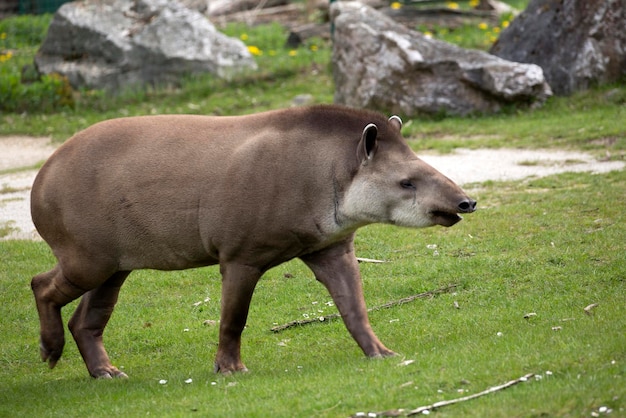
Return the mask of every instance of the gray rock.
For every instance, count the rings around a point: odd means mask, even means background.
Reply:
[[[177,1],[155,0],[87,0],[64,4],[55,14],[47,35],[35,58],[35,63],[41,74],[58,73],[66,76],[73,87],[84,87],[116,91],[129,86],[143,86],[149,84],[176,83],[182,75],[207,72],[226,77],[243,70],[256,68],[256,64],[242,41],[222,35],[199,11],[188,9]]]
[[[491,49],[491,53],[503,58],[520,62],[533,63],[541,66],[547,79],[555,94],[566,95],[578,90],[585,89],[593,85],[617,81],[626,75],[626,0],[531,0],[526,10],[515,19],[507,29],[502,32],[499,39]]]
[[[511,103],[540,104],[551,94],[550,87],[545,81],[541,68],[535,65],[510,62],[481,51],[464,49],[441,41],[430,39],[419,33],[406,28],[371,8],[357,2],[336,2],[331,5],[331,16],[335,24],[333,55],[333,73],[335,81],[335,102],[355,107],[369,108],[411,116],[420,113],[445,113],[449,114],[492,113]]]

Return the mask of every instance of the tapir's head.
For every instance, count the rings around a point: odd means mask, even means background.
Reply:
[[[476,210],[476,201],[470,198],[451,180],[417,157],[402,137],[400,131],[402,123],[399,117],[393,115],[382,128],[371,123],[364,127],[360,141],[355,151],[358,162],[357,171],[347,188],[339,208],[339,215],[355,224],[386,223],[417,228],[435,225],[451,226],[462,220],[458,213],[470,213]]]

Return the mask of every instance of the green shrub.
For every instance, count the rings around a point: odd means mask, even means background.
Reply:
[[[32,111],[51,112],[63,107],[73,106],[73,99],[72,90],[66,77],[57,74],[43,75],[39,81],[28,83],[23,83],[21,79],[21,73],[8,66],[1,65],[0,70],[0,111],[11,112],[21,112]]]
[[[0,20],[0,112],[50,112],[73,105],[73,97],[72,90],[67,79],[57,74],[47,75],[40,77],[36,74],[32,61],[37,49],[44,39],[51,20],[51,14],[40,16],[21,16]]]

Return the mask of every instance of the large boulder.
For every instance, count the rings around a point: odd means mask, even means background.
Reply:
[[[357,2],[336,2],[331,5],[331,17],[334,23],[333,68],[335,84],[335,102],[351,106],[369,108],[411,116],[420,113],[444,113],[451,114],[490,113],[499,111],[505,106],[513,103],[540,104],[552,94],[540,67],[536,65],[510,62],[481,51],[464,49],[441,41],[430,39],[422,34],[408,29],[373,9]]]
[[[520,62],[533,63],[541,66],[547,79],[555,94],[566,95],[578,90],[585,89],[593,85],[616,81],[626,75],[626,0],[531,0],[526,10],[515,19],[507,29],[502,32],[499,39],[491,49],[491,53],[503,58]]]
[[[241,70],[257,68],[255,62],[244,44],[217,31],[207,18],[197,11],[189,9],[177,1],[157,0],[86,0],[64,4],[55,14],[47,35],[35,58],[35,63],[40,73],[59,73],[67,77],[73,87],[84,87],[117,91],[125,87],[177,82],[182,75],[207,72],[226,77]]]

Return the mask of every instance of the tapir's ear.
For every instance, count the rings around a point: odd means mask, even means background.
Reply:
[[[361,139],[358,146],[357,155],[362,164],[366,163],[373,158],[377,147],[377,136],[378,130],[376,124],[370,123],[364,128]]]
[[[400,130],[402,126],[402,121],[400,117],[396,115],[394,115],[389,118],[389,120],[390,124],[399,131],[401,131]]]

